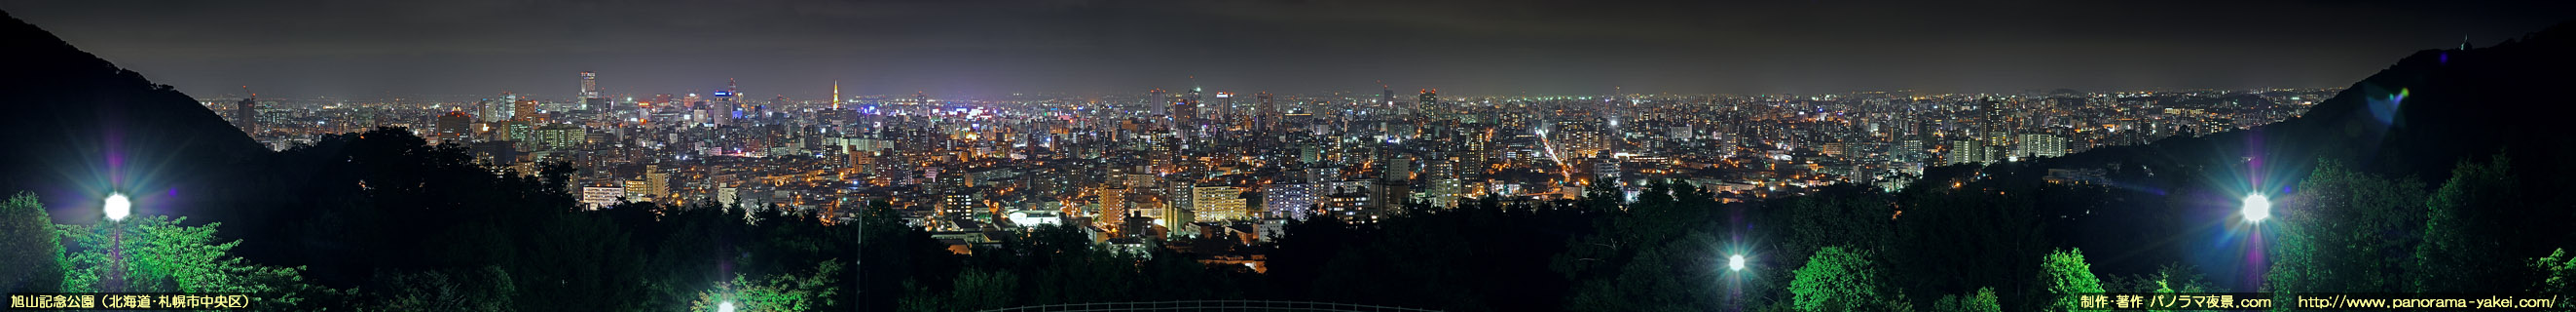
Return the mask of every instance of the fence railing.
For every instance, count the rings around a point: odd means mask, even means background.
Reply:
[[[1031,306],[984,310],[990,312],[1075,312],[1098,311],[1293,311],[1392,312],[1429,312],[1438,310],[1337,303],[1289,301],[1245,300],[1198,300],[1187,301],[1123,302],[1059,304]]]

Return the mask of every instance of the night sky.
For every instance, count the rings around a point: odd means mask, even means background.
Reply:
[[[509,91],[565,99],[577,91],[575,72],[596,70],[610,95],[703,92],[736,77],[748,95],[820,98],[836,78],[850,95],[926,92],[939,96],[987,96],[1021,92],[1133,94],[1149,88],[1181,89],[1196,84],[1214,91],[1304,93],[1352,90],[1374,95],[1382,82],[1400,91],[1434,87],[1455,95],[1602,94],[1617,86],[1640,93],[1807,93],[1910,89],[1939,92],[2004,92],[2064,88],[2099,91],[2181,88],[2344,87],[2416,50],[2456,46],[2464,36],[2483,46],[2576,17],[2576,1],[1939,1],[1382,1],[1358,0],[1254,1],[504,1],[7,1],[0,8],[111,61],[197,96],[228,96],[244,84],[267,96],[470,97]]]

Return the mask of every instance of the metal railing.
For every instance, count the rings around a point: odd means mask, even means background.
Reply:
[[[984,310],[988,312],[1073,312],[1096,311],[1324,311],[1371,312],[1386,311],[1427,312],[1436,310],[1352,304],[1315,302],[1252,300],[1198,300],[1188,301],[1124,302],[1059,304],[1031,306]]]

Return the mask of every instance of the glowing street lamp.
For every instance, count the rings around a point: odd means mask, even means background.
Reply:
[[[120,221],[129,215],[131,211],[131,202],[126,196],[119,193],[111,193],[104,201],[102,209],[106,217],[111,220]]]
[[[2271,202],[2265,195],[2259,194],[2249,194],[2242,202],[2240,213],[2247,222],[2252,223],[2259,223],[2268,218],[2271,213]]]
[[[1732,271],[1742,271],[1746,266],[1746,260],[1744,256],[1740,254],[1730,255],[1728,262],[1728,268]]]
[[[735,312],[736,310],[734,303],[730,301],[724,301],[719,304],[717,312]]]

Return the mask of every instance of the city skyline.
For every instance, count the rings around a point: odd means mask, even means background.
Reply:
[[[2576,143],[2556,110],[2576,76],[2576,19],[2525,33],[2483,30],[2575,16],[2576,3],[2482,1],[2427,4],[2304,1],[2119,3],[1981,2],[1446,2],[1093,0],[936,2],[466,2],[214,2],[0,3],[8,114],[1,115],[0,282],[13,307],[184,308],[206,304],[260,311],[999,311],[1215,309],[1345,311],[2064,311],[2094,309],[2566,308],[2576,295],[2576,192]]]
[[[11,2],[0,6],[52,27],[68,41],[197,96],[228,94],[243,86],[280,96],[360,98],[514,92],[570,99],[577,88],[558,75],[598,71],[607,94],[681,93],[722,87],[720,79],[737,78],[756,96],[818,97],[837,79],[848,94],[954,94],[1067,93],[1116,95],[1177,86],[1282,94],[1432,88],[1470,95],[1607,94],[1615,87],[1647,94],[1817,94],[1908,89],[1940,93],[2072,89],[2089,91],[2338,87],[2403,51],[2491,44],[2570,15],[2566,3],[2504,0],[2446,7],[2391,3],[2229,2],[2225,7],[2161,3],[1679,3],[1658,2],[1450,4],[1437,2],[1000,2],[961,3],[842,2],[654,3],[581,3],[123,3]]]

